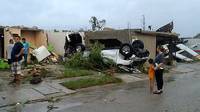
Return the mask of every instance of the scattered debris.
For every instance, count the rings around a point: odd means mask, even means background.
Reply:
[[[37,58],[38,62],[39,62],[48,57],[49,55],[50,57],[50,54],[46,47],[44,46],[43,46],[39,47],[39,48],[32,51],[32,54]]]
[[[172,54],[174,54],[172,55],[178,59],[188,62],[194,61],[196,59],[200,60],[198,59],[200,59],[200,55],[193,50],[183,44],[178,44],[174,47],[176,47]],[[167,52],[168,50],[169,52],[168,48],[168,45],[163,45]]]
[[[59,62],[61,59],[62,61],[62,57],[61,57],[52,51],[48,51],[48,49],[46,47],[42,46],[40,48],[33,50],[31,54],[32,56],[31,60],[34,61],[36,57],[37,61],[38,62],[44,64],[44,63],[48,64],[52,63],[55,64]]]

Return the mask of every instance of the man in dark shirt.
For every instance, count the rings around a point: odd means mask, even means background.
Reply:
[[[11,60],[12,62],[11,69],[14,76],[13,84],[14,83],[20,83],[21,67],[21,62],[24,50],[23,45],[20,41],[21,39],[22,38],[18,35],[14,34],[13,37],[13,38],[15,42],[14,46],[11,53]]]

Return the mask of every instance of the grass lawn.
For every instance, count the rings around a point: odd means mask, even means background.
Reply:
[[[88,70],[74,69],[67,68],[64,72],[64,74],[63,75],[58,77],[59,78],[67,78],[76,77],[87,76],[94,75],[93,71]]]
[[[102,85],[114,83],[119,83],[123,81],[121,79],[106,75],[101,75],[103,76],[98,76],[95,78],[87,78],[79,79],[74,81],[70,81],[62,83],[62,85],[68,88],[73,90],[77,89],[90,87],[100,85]]]

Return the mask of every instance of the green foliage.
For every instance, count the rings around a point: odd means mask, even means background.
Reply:
[[[69,58],[65,64],[66,68],[90,68],[90,63],[89,63],[87,58],[83,57],[81,53],[76,53],[70,58]]]
[[[73,56],[67,60],[66,65],[65,63],[67,69],[68,68],[76,68],[97,70],[97,71],[100,70],[105,70],[115,66],[115,64],[111,59],[105,58],[102,57],[101,52],[103,48],[103,45],[99,44],[100,43],[95,43],[91,48],[91,49],[90,53],[88,57],[83,57],[82,53],[77,53],[73,54]]]
[[[103,45],[99,44],[100,43],[95,43],[91,48],[91,52],[90,52],[88,60],[93,66],[95,68],[103,69],[104,65],[103,56],[102,58],[101,52],[103,48]]]
[[[66,82],[62,83],[62,85],[68,88],[73,90],[77,89],[90,87],[93,86],[102,85],[114,83],[119,83],[123,81],[121,79],[106,75],[101,75],[101,76],[94,78],[85,78],[77,80]]]
[[[8,69],[9,67],[9,65],[1,59],[0,60],[0,69]]]
[[[49,52],[53,52],[54,50],[54,46],[52,44],[48,44],[47,48]]]
[[[65,70],[63,76],[59,77],[60,78],[67,78],[76,77],[85,76],[94,75],[92,71],[88,70],[72,69],[68,69],[70,68],[66,69]]]

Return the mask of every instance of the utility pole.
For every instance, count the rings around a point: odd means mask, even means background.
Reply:
[[[127,25],[128,29],[128,35],[130,40],[131,33],[130,35],[130,26],[131,26],[129,21]]]
[[[142,25],[144,31],[146,28],[146,24],[145,15],[142,15],[142,24],[143,26]]]

